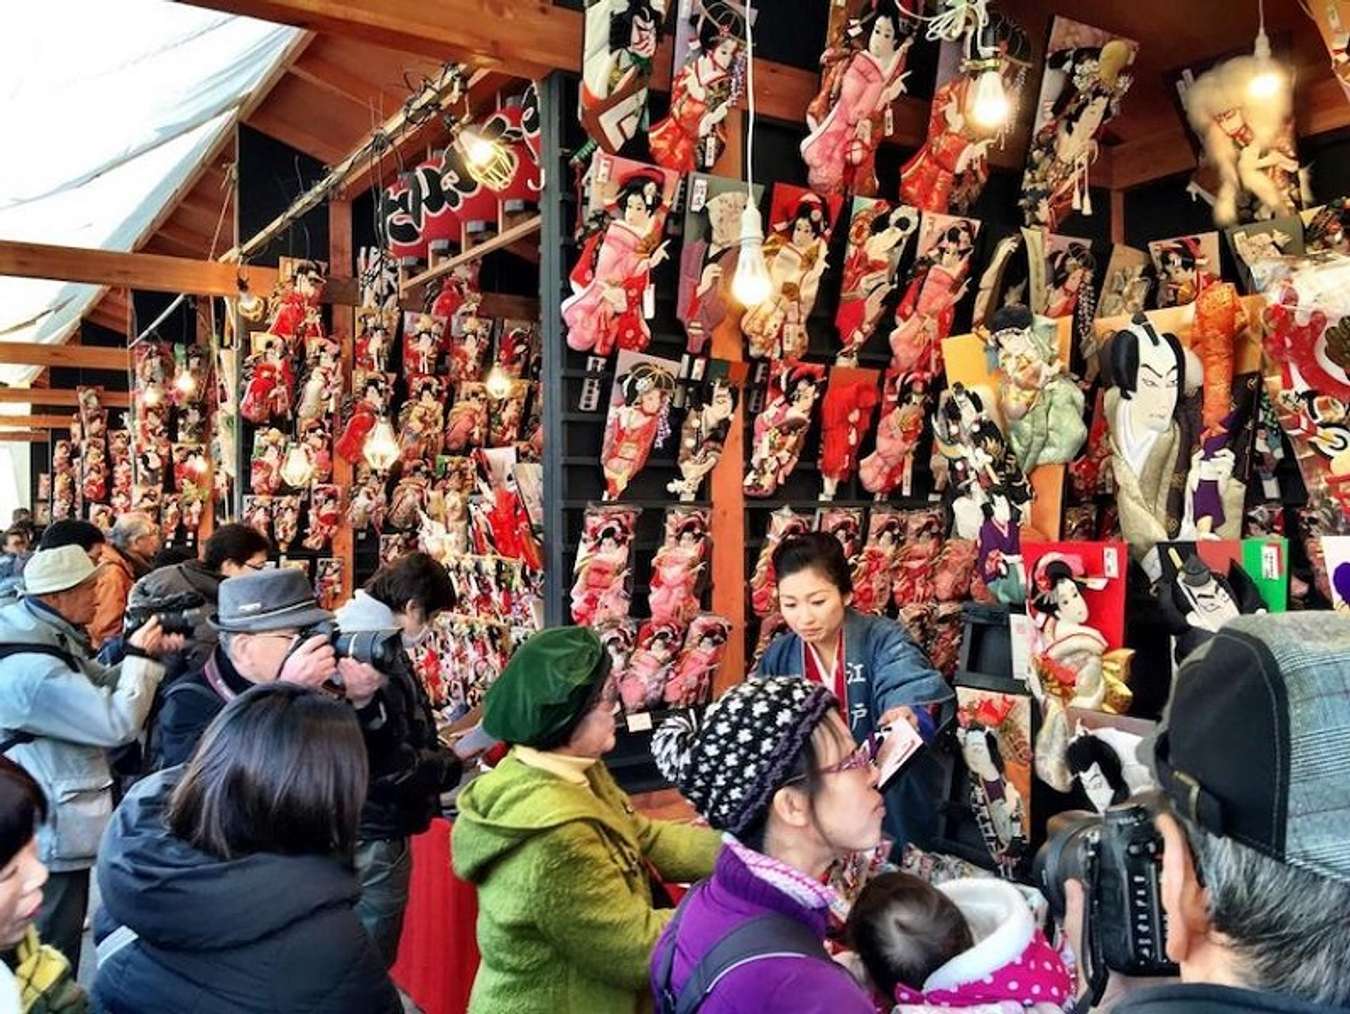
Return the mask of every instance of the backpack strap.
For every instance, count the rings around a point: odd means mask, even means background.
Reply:
[[[698,962],[677,994],[672,987],[671,979],[680,917],[685,904],[696,891],[691,891],[682,902],[671,922],[669,937],[670,945],[658,960],[657,979],[659,984],[660,1014],[695,1014],[718,984],[725,976],[743,965],[768,958],[793,957],[819,960],[847,976],[848,972],[830,959],[820,939],[801,922],[779,913],[766,913],[747,920],[722,937]]]
[[[38,654],[59,658],[74,672],[82,674],[83,670],[73,655],[57,646],[40,643],[2,643],[0,647],[0,661],[9,657],[25,654]],[[0,730],[0,754],[6,754],[14,747],[32,742],[37,738],[34,734],[19,730]]]

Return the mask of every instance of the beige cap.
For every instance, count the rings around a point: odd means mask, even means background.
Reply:
[[[26,595],[38,595],[56,593],[76,587],[94,574],[96,569],[85,550],[80,545],[66,545],[51,549],[40,550],[31,557],[24,568],[23,577]]]

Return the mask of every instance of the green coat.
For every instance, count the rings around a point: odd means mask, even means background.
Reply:
[[[478,886],[477,940],[482,959],[471,997],[470,1014],[628,1014],[649,1007],[649,958],[671,911],[653,909],[646,859],[669,882],[691,881],[710,875],[721,838],[711,830],[645,818],[637,812],[601,762],[588,769],[589,789],[523,763],[513,753],[462,791],[451,840],[456,874]]]

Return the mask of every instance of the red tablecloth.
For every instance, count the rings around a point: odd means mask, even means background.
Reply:
[[[410,895],[400,944],[399,957],[391,972],[394,981],[428,1014],[464,1014],[480,958],[476,946],[476,892],[472,885],[455,877],[451,868],[450,822],[437,818],[427,832],[412,839],[413,864]]]

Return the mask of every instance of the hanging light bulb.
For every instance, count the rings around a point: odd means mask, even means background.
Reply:
[[[1259,23],[1258,32],[1254,40],[1253,55],[1260,67],[1248,81],[1247,90],[1249,97],[1261,101],[1270,101],[1278,95],[1286,85],[1286,79],[1279,66],[1272,58],[1270,41],[1264,26],[1264,8],[1263,0],[1259,0]]]
[[[977,79],[970,113],[975,125],[985,129],[998,129],[1006,124],[1010,110],[1010,104],[1006,95],[1001,74],[995,60],[995,66],[985,69]]]
[[[195,377],[189,372],[183,369],[175,378],[174,385],[177,390],[184,395],[190,395],[195,391],[196,385]]]
[[[368,465],[378,473],[387,470],[398,460],[400,449],[391,424],[388,417],[381,417],[367,438],[363,448],[363,456]]]
[[[456,138],[456,144],[464,155],[468,172],[476,181],[492,190],[501,190],[506,188],[514,177],[518,164],[517,156],[510,148],[499,140],[491,139],[477,127],[465,126],[460,129]]]
[[[762,220],[758,209],[753,200],[748,197],[746,206],[742,213],[737,264],[731,286],[732,295],[743,307],[750,308],[763,304],[771,295],[772,285],[763,251],[763,238]]]
[[[146,387],[142,396],[142,403],[148,407],[155,407],[159,405],[162,399],[162,389],[157,383]]]
[[[307,485],[313,477],[314,471],[314,462],[307,449],[304,445],[297,443],[292,443],[280,472],[282,479],[290,486],[294,488],[302,488]]]
[[[237,286],[239,293],[237,301],[237,308],[242,317],[248,321],[255,322],[261,320],[266,310],[266,305],[265,301],[250,291],[246,278],[241,273],[237,278]]]
[[[490,164],[496,153],[495,146],[473,127],[465,127],[460,130],[458,137],[460,146],[468,161],[470,168],[480,168]]]
[[[485,378],[486,390],[490,397],[497,399],[506,398],[511,392],[511,383],[512,379],[500,364],[495,364]]]

